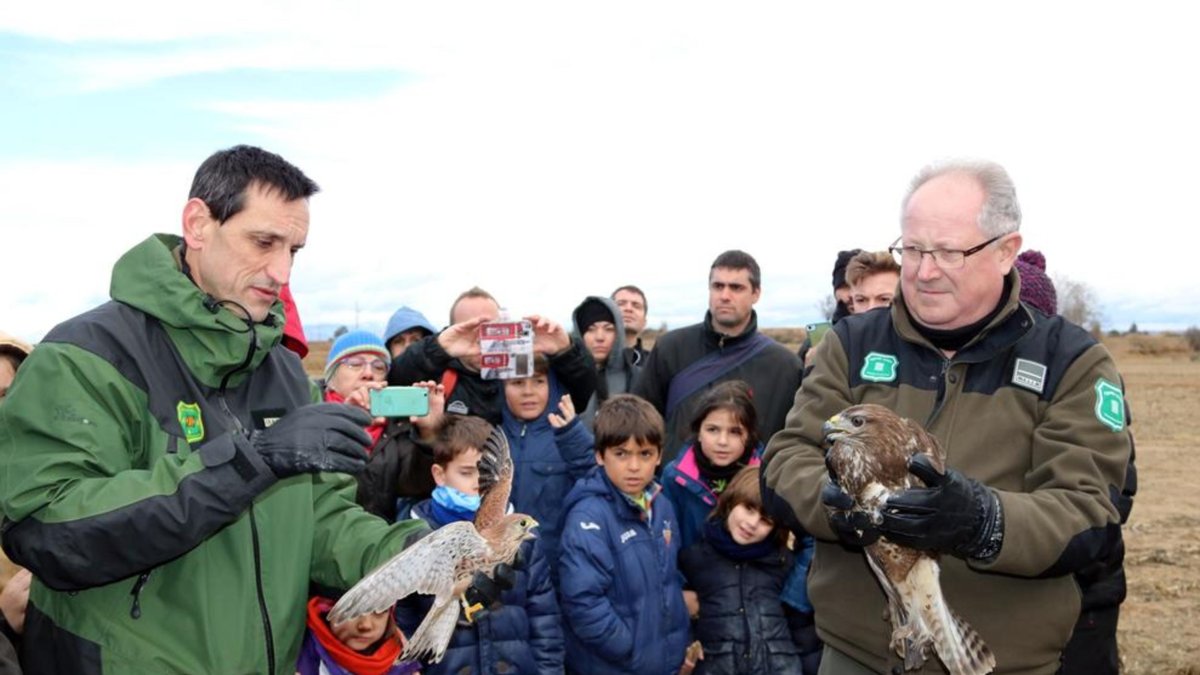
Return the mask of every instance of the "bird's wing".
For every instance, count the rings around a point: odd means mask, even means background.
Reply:
[[[495,427],[482,448],[480,448],[481,456],[478,463],[479,471],[479,489],[483,496],[474,520],[476,529],[482,532],[487,530],[505,516],[512,487],[514,469],[508,442],[501,428]]]
[[[414,593],[430,594],[444,599],[451,596],[459,561],[466,556],[476,556],[487,550],[487,544],[470,523],[456,522],[445,525],[408,547],[362,579],[341,597],[329,613],[330,623],[339,623],[364,614],[380,612],[390,608],[400,599]]]

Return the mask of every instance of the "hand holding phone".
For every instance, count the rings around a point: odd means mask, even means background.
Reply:
[[[392,418],[418,416],[423,416],[429,413],[429,392],[427,388],[416,386],[397,386],[370,390],[370,412],[371,416]]]

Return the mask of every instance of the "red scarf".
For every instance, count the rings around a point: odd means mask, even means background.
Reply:
[[[366,432],[370,435],[372,441],[371,445],[366,447],[368,454],[372,452],[374,447],[378,442],[385,428],[385,424],[373,423],[365,428]],[[324,399],[326,402],[339,403],[345,403],[345,399],[339,393],[327,388]]]
[[[385,675],[400,656],[403,648],[402,635],[391,617],[385,634],[391,634],[376,649],[373,654],[365,654],[352,650],[334,636],[326,620],[325,616],[334,605],[334,601],[314,595],[308,603],[307,616],[307,625],[313,635],[327,652],[340,666],[357,675]]]

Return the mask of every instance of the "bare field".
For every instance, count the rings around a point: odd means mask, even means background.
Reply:
[[[1139,489],[1126,531],[1128,597],[1122,609],[1119,636],[1124,672],[1130,675],[1200,675],[1200,487],[1194,484],[1200,479],[1200,361],[1194,358],[1180,337],[1135,335],[1104,339],[1124,375],[1133,414],[1133,429],[1136,437]],[[763,331],[794,350],[803,339],[803,329],[767,329]],[[329,343],[313,343],[306,365],[310,373],[320,375]]]

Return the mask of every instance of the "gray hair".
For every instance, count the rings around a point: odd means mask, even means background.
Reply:
[[[923,168],[913,179],[902,203],[902,215],[906,210],[910,199],[917,189],[930,180],[943,175],[958,173],[974,178],[987,195],[978,219],[978,224],[984,236],[990,238],[1018,231],[1021,223],[1021,212],[1013,182],[1006,170],[1000,164],[987,160],[965,159],[954,159],[933,163]]]

